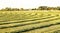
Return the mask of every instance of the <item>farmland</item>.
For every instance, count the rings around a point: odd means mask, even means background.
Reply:
[[[0,33],[60,33],[60,11],[56,10],[55,11],[53,10],[49,11],[51,10],[45,11],[47,10],[43,10],[39,11],[41,10],[35,11],[37,10],[31,11],[32,10],[28,11],[0,11]]]

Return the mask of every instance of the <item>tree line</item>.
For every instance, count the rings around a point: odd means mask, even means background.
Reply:
[[[10,8],[8,7],[0,9],[0,11],[17,11],[28,10],[60,10],[60,9],[59,5],[58,7],[52,7],[44,6],[40,6],[37,8],[28,9],[20,8],[21,9],[17,8]]]

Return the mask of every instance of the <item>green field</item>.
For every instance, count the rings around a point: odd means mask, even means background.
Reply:
[[[51,10],[45,11],[47,10],[42,11],[44,10],[40,11],[34,10],[36,11],[0,11],[0,33],[60,33],[60,11],[56,10],[53,10],[49,11]]]

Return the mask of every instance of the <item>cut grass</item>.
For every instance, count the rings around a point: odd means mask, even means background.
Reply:
[[[0,33],[50,33],[50,32],[53,32],[57,30],[60,29],[59,27],[60,27],[60,15],[59,14],[60,14],[60,12],[56,12],[56,11],[55,12],[54,11],[53,12],[52,11],[49,11],[49,12],[48,11],[46,12],[45,11],[2,11],[0,12]],[[57,29],[55,30],[55,29]]]

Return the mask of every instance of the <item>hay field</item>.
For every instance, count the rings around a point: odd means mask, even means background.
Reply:
[[[42,11],[44,10],[41,11],[37,10],[39,11],[35,10],[33,11],[0,11],[0,33],[60,33],[60,11],[56,10],[51,10],[45,11],[47,10]]]

